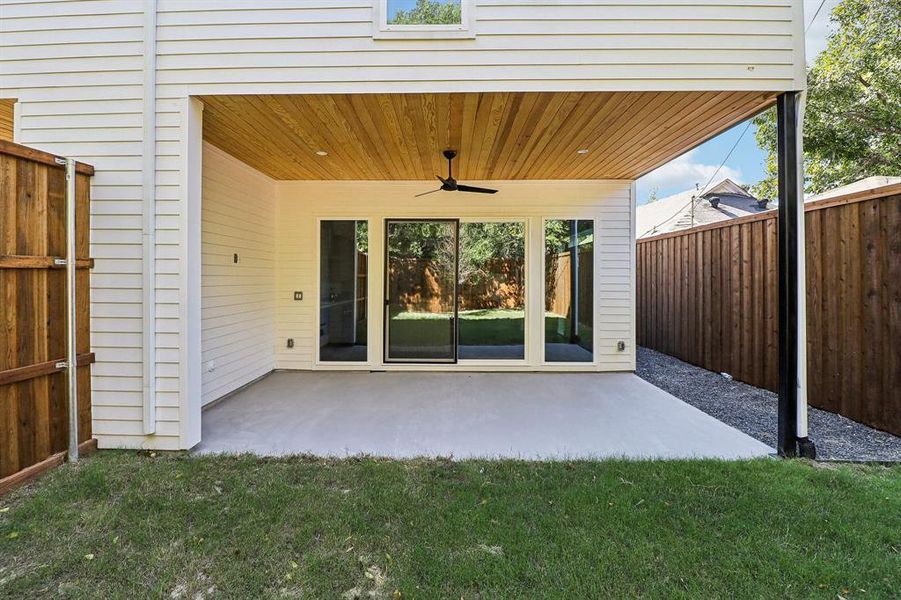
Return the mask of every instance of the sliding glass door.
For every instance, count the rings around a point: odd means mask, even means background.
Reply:
[[[525,359],[526,277],[526,227],[524,221],[465,221],[460,224],[458,305],[459,323],[459,359],[464,360],[516,361]]]
[[[511,220],[391,219],[386,221],[384,344],[385,362],[418,363],[444,363],[490,361],[502,363],[526,360],[527,333],[527,222]],[[543,292],[542,326],[534,322],[532,334],[543,338],[543,352],[535,357],[545,363],[592,363],[594,359],[594,221],[590,219],[548,219],[543,221],[543,282],[536,283]]]
[[[386,245],[385,362],[409,362],[454,363],[457,358],[457,336],[458,220],[387,220],[386,225]]]

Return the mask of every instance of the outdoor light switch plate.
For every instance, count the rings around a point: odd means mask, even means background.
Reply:
[[[294,300],[297,301],[302,301],[303,299],[303,292],[301,291],[295,291],[294,294]]]

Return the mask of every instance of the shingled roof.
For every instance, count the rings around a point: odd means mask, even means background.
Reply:
[[[729,178],[725,178],[702,192],[699,197],[697,190],[689,190],[637,207],[636,216],[636,233],[638,238],[685,229],[694,226],[717,222],[761,212],[773,207],[768,204],[762,208],[756,198]],[[692,216],[692,203],[694,211]]]

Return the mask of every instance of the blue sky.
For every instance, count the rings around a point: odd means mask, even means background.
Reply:
[[[716,172],[714,183],[724,177],[729,177],[739,183],[756,183],[764,176],[766,155],[757,147],[754,135],[756,129],[752,124],[742,136],[747,124],[742,123],[643,177],[637,183],[639,204],[645,203],[652,191],[656,189],[658,197],[662,198],[694,187],[696,183],[703,187]],[[829,15],[840,0],[825,0],[816,20],[810,23],[822,0],[804,0],[805,22],[810,25],[806,35],[806,51],[808,64],[824,49],[829,27]],[[720,171],[716,173],[717,168],[741,135],[741,140]]]

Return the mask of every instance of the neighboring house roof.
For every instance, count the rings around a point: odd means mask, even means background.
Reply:
[[[646,204],[638,206],[636,210],[636,234],[638,238],[686,229],[691,227],[758,213],[770,209],[769,204],[761,208],[757,199],[730,179],[725,178],[705,191],[702,195],[694,200],[694,215],[692,219],[692,198],[697,194],[697,190],[689,190]],[[718,204],[715,208],[711,202],[712,198],[718,198]]]
[[[890,185],[901,183],[901,176],[872,176],[854,182],[850,184],[832,189],[816,195],[808,196],[805,200],[805,202],[815,201],[868,190]]]

